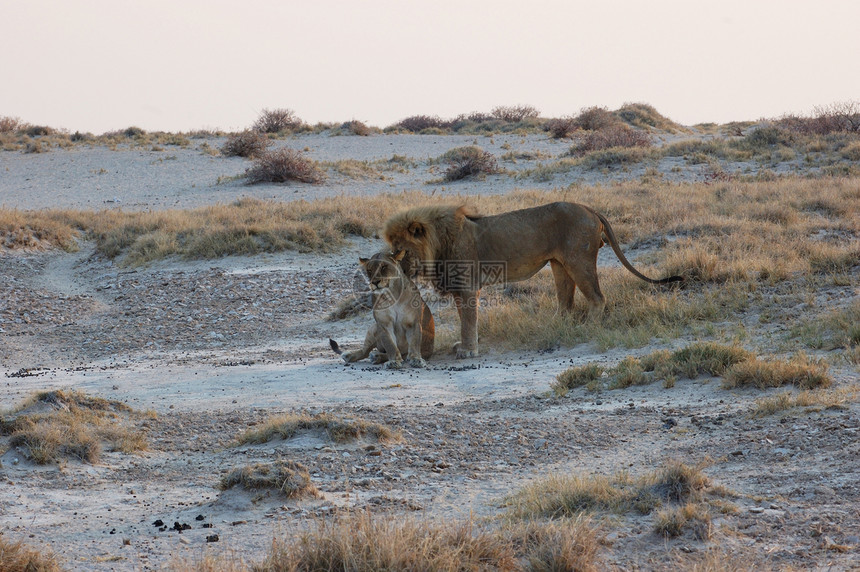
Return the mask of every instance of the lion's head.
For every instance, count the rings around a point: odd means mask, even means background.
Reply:
[[[382,234],[394,253],[404,250],[408,253],[407,258],[415,257],[422,262],[427,262],[445,258],[456,241],[466,218],[474,218],[478,216],[471,208],[465,205],[457,206],[432,206],[416,207],[392,216],[386,223]]]

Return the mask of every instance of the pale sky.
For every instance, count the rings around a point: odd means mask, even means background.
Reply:
[[[208,128],[234,131],[250,126],[264,108],[290,108],[307,123],[359,120],[382,128],[410,115],[427,114],[445,118],[502,105],[531,104],[545,117],[574,115],[588,105],[616,109],[626,102],[646,102],[668,117],[685,125],[776,117],[786,113],[811,114],[814,107],[860,99],[860,1],[854,0],[491,0],[236,0],[0,0],[0,116],[13,116],[34,124],[98,133],[132,126],[174,132]]]

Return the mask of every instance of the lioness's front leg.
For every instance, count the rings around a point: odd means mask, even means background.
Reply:
[[[388,369],[401,369],[403,362],[402,356],[397,345],[392,324],[386,327],[380,327],[378,334],[377,343],[385,352],[388,357],[388,361],[382,366]]]
[[[479,302],[479,292],[473,291],[468,292],[454,293],[454,300],[457,308],[461,323],[461,341],[456,343],[454,347],[457,359],[469,358],[478,356],[477,310]]]
[[[410,329],[407,338],[408,347],[407,360],[408,364],[412,367],[421,368],[426,367],[426,362],[423,358],[421,353],[422,339],[421,321],[413,323],[409,327]]]

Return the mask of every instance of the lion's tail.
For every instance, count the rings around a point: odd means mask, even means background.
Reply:
[[[604,234],[607,238],[610,245],[623,266],[637,277],[651,284],[663,284],[677,282],[685,280],[682,276],[672,276],[659,279],[653,279],[646,276],[640,272],[631,264],[623,253],[619,245],[616,237],[608,221],[604,216],[594,210],[590,211],[597,216],[603,225],[604,229]]]
[[[341,355],[342,351],[338,343],[334,340],[330,338],[329,343],[331,348],[336,354]]]

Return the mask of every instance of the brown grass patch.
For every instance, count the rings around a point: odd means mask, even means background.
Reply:
[[[4,535],[0,535],[0,569],[4,572],[58,572],[62,570],[54,555],[42,548],[38,549],[30,547],[22,541],[11,541],[6,539]]]
[[[329,414],[310,415],[304,413],[300,414],[286,414],[271,418],[262,423],[260,427],[247,431],[237,438],[238,444],[261,444],[277,439],[284,440],[289,439],[303,431],[323,431],[331,440],[341,443],[363,438],[370,438],[383,442],[400,441],[402,437],[401,433],[384,425],[372,422],[359,418],[342,418]]]
[[[827,409],[846,409],[849,404],[857,402],[860,397],[860,386],[854,384],[850,386],[833,389],[823,389],[792,391],[785,391],[769,396],[757,399],[751,412],[752,417],[763,417],[802,408],[806,411],[817,411]]]
[[[787,362],[774,360],[767,361],[758,359],[752,359],[733,365],[726,373],[723,383],[723,388],[747,387],[751,386],[760,389],[765,389],[793,385],[800,389],[826,388],[833,384],[833,379],[828,373],[828,365],[822,360],[815,360],[801,353]]]
[[[274,490],[288,498],[314,497],[319,494],[316,486],[312,484],[309,472],[304,465],[291,461],[280,460],[270,463],[261,463],[233,470],[223,477],[219,486],[223,491],[238,486],[251,491]]]
[[[10,435],[10,446],[23,448],[30,459],[39,464],[56,463],[68,458],[94,463],[99,462],[105,445],[111,450],[129,453],[147,449],[146,435],[135,424],[140,419],[151,418],[152,414],[136,413],[123,403],[91,397],[76,391],[59,390],[39,393],[10,413],[0,416],[0,434]]]

